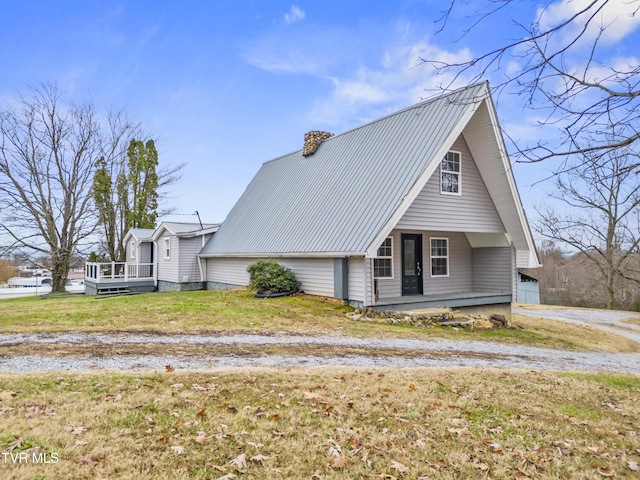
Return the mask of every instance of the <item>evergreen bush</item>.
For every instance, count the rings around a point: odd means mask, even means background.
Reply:
[[[274,259],[260,259],[247,267],[247,271],[250,275],[250,280],[249,287],[259,292],[270,293],[280,293],[297,290],[298,284],[294,274],[290,269],[281,265]]]

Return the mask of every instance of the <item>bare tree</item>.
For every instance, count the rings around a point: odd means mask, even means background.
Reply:
[[[67,104],[58,87],[52,84],[43,84],[31,89],[29,97],[19,96],[15,104],[0,111],[0,234],[10,239],[9,248],[20,248],[51,256],[53,283],[53,292],[63,291],[73,256],[81,245],[89,239],[96,229],[96,216],[93,205],[91,191],[96,161],[105,149],[105,139],[94,106],[89,102]]]
[[[633,282],[640,285],[640,272],[636,266],[640,241],[639,215],[640,193],[636,176],[628,166],[638,162],[637,156],[621,149],[605,158],[588,158],[555,178],[555,193],[551,196],[559,201],[558,205],[537,208],[539,219],[534,224],[538,233],[544,237],[565,244],[574,252],[578,252],[576,262],[590,264],[595,274],[589,274],[590,288],[600,285],[606,290],[606,308],[618,308],[617,294],[620,289],[621,282]]]
[[[473,4],[477,12],[466,16],[468,23],[462,26],[456,20],[455,28],[462,32],[462,38],[488,19],[516,23],[522,35],[517,39],[479,53],[469,60],[458,63],[450,63],[424,58],[424,62],[433,65],[441,73],[448,73],[448,81],[441,87],[447,90],[462,79],[472,84],[494,73],[499,80],[492,88],[497,98],[502,92],[516,95],[520,104],[537,111],[540,126],[558,129],[559,137],[544,129],[543,138],[560,138],[557,142],[541,141],[531,145],[525,145],[516,140],[512,140],[521,161],[538,161],[554,157],[565,157],[587,153],[605,158],[618,148],[635,145],[640,137],[640,69],[634,52],[630,52],[628,59],[620,58],[613,62],[607,49],[611,41],[622,30],[636,28],[634,22],[640,6],[640,0],[544,1],[530,18],[521,18],[527,3],[514,0],[481,0]],[[451,0],[440,21],[440,31],[450,28],[449,21],[453,15],[469,10],[469,3],[458,0]],[[510,70],[506,67],[515,60],[519,63],[519,68]],[[617,135],[600,136],[614,129]],[[628,168],[637,168],[636,163]],[[517,12],[512,7],[521,8]]]

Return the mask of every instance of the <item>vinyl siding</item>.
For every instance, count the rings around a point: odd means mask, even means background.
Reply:
[[[473,268],[473,287],[474,291],[479,291],[511,293],[513,288],[514,271],[512,269],[512,253],[515,251],[510,247],[489,247],[472,249]]]
[[[396,229],[461,231],[470,232],[504,232],[505,230],[464,138],[460,135],[450,150],[461,152],[461,195],[449,195],[441,193],[440,176],[440,167],[437,168],[420,193],[397,224]]]
[[[364,306],[369,306],[375,304],[375,296],[373,290],[373,258],[365,258],[365,299]]]
[[[191,238],[179,238],[179,257],[179,282],[197,282],[201,281],[197,255],[202,248],[202,238],[199,236]],[[188,277],[188,280],[187,280],[182,277]]]
[[[138,262],[138,258],[137,254],[133,259],[131,255],[135,244],[135,240],[130,239],[126,244],[125,262],[133,263],[137,263]]]
[[[378,279],[379,299],[402,296],[401,247],[401,233],[422,233],[423,257],[423,294],[426,295],[459,292],[472,291],[472,271],[471,248],[464,234],[459,232],[421,231],[393,230],[391,236],[393,240],[393,279]],[[449,238],[449,277],[430,277],[430,237]]]
[[[152,242],[143,242],[139,245],[138,252],[139,256],[138,263],[151,263],[151,251],[153,244]]]
[[[179,282],[179,239],[165,231],[165,233],[157,240],[158,250],[157,254],[158,276],[158,280],[173,282]],[[165,259],[164,239],[169,237],[171,244],[171,259]]]
[[[511,249],[511,265],[510,265],[512,277],[512,302],[519,302],[517,292],[518,294],[518,274],[516,264],[517,266],[517,253],[515,248],[512,244]]]
[[[332,297],[334,296],[334,267],[332,258],[277,258],[278,262],[292,270],[301,286],[301,290],[309,294]],[[256,258],[207,258],[207,281],[241,285],[249,285],[249,275],[246,271],[247,266],[256,261]]]
[[[364,302],[365,298],[365,259],[362,257],[352,257],[348,259],[348,296],[350,300],[360,301]]]

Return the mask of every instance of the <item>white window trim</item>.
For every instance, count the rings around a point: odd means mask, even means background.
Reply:
[[[163,245],[163,258],[167,260],[171,259],[171,239],[169,238],[164,238]]]
[[[440,165],[440,193],[444,195],[462,196],[462,155],[460,151],[450,150],[446,154],[451,153],[458,154],[459,158],[459,172],[451,171],[442,169],[442,159]],[[443,173],[447,173],[454,174],[458,175],[458,192],[449,192],[443,191],[443,183],[442,181],[443,177]]]
[[[389,240],[391,241],[391,256],[377,256],[378,251],[380,247],[376,250],[376,257],[374,257],[374,262],[372,266],[374,279],[378,279],[385,280],[394,279],[394,256],[393,258],[394,252],[394,246],[393,237],[389,236],[390,237],[386,237],[384,241]],[[385,277],[375,277],[375,259],[391,259],[391,276]]]
[[[136,244],[135,240],[131,240],[130,243],[130,259],[135,260],[136,258]]]
[[[430,237],[429,244],[429,254],[430,260],[429,264],[430,272],[430,276],[436,278],[449,277],[450,269],[449,252],[450,246],[449,237]],[[434,275],[433,272],[432,258],[445,258],[447,263],[447,275]],[[432,240],[445,240],[446,242],[447,256],[432,256]]]

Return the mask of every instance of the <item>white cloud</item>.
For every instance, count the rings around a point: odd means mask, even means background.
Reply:
[[[583,37],[585,42],[594,40],[600,33],[600,29],[603,29],[600,40],[607,44],[616,44],[640,26],[640,17],[638,10],[639,6],[637,2],[629,0],[599,0],[596,5],[581,15],[568,27],[563,35],[565,41],[578,35],[589,17],[595,15]],[[590,4],[593,0],[560,0],[538,11],[540,28],[544,30],[554,27],[571,18]]]
[[[438,86],[458,87],[466,84],[467,78],[457,78],[452,86],[453,77],[438,74],[429,64],[421,64],[420,58],[450,63],[456,63],[471,59],[471,52],[466,48],[450,51],[434,46],[424,35],[424,27],[418,26],[414,27],[421,35],[411,35],[409,24],[403,23],[394,25],[367,25],[349,29],[326,28],[314,31],[313,36],[306,32],[298,34],[289,30],[258,39],[244,49],[243,57],[249,64],[269,72],[277,73],[310,75],[327,83],[329,89],[325,95],[310,103],[309,121],[319,128],[331,128],[337,131],[365,122],[415,103],[438,92]],[[351,45],[348,50],[343,45]]]
[[[292,5],[289,11],[284,14],[284,22],[288,25],[293,24],[305,19],[305,12],[296,5]]]
[[[470,59],[472,54],[466,49],[454,52],[442,50],[424,41],[400,43],[390,47],[382,53],[377,63],[357,69],[344,75],[331,77],[333,91],[325,98],[318,100],[310,114],[314,121],[343,128],[353,126],[353,120],[362,123],[415,103],[426,97],[431,96],[439,85],[448,85],[454,80],[443,75],[438,76],[432,68],[425,64],[419,64],[419,58],[427,58],[440,61],[457,62]],[[461,78],[455,81],[453,86],[462,86],[466,80]],[[350,126],[344,123],[345,118],[349,120]]]

